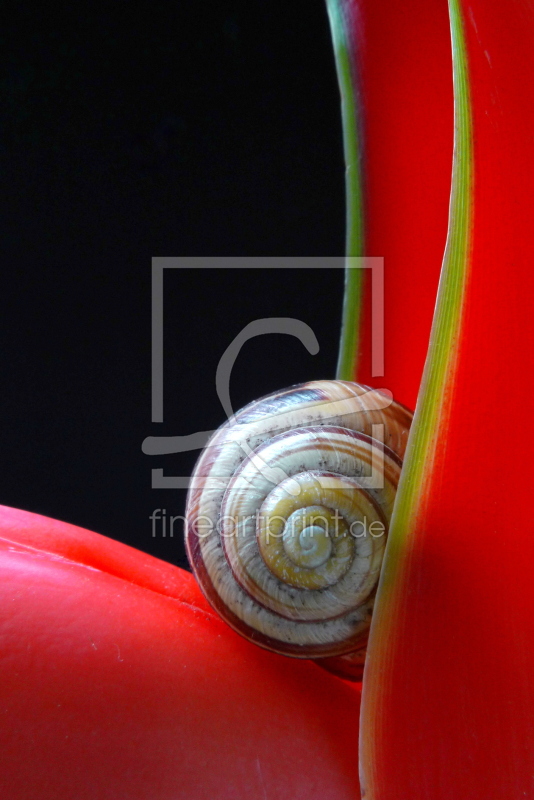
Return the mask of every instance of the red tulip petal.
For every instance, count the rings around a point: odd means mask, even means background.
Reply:
[[[356,363],[339,377],[390,390],[396,399],[414,409],[426,355],[447,229],[453,146],[453,103],[451,53],[446,0],[412,0],[408,3],[394,0],[329,0],[329,10],[343,28],[344,40],[351,50],[353,67],[361,92],[360,112],[363,137],[363,185],[364,251],[367,256],[384,256],[385,324],[385,376],[373,376],[371,367],[370,280],[366,274],[362,327]],[[357,167],[357,159],[349,143],[345,148],[352,173]],[[349,234],[349,255],[360,255],[355,237]],[[352,202],[356,209],[350,224],[359,230],[358,203]]]
[[[449,255],[444,271],[430,351],[400,487],[376,606],[365,676],[362,718],[362,761],[368,799],[401,800],[414,797],[431,800],[501,800],[534,796],[534,522],[529,486],[532,481],[531,446],[534,434],[526,418],[533,383],[529,359],[534,347],[534,317],[531,298],[534,294],[532,199],[534,183],[534,7],[524,0],[498,4],[493,0],[461,0],[472,118],[472,138],[464,136],[469,114],[459,106],[458,162],[472,149],[474,184],[464,175],[463,196],[457,197]],[[455,25],[456,67],[462,72],[462,26]],[[465,232],[468,236],[463,249],[457,246]],[[462,99],[462,83],[459,79],[457,98]],[[458,3],[450,2],[454,20]]]
[[[0,542],[0,707],[2,711],[0,796],[11,799],[59,800],[205,798],[353,798],[359,794],[355,753],[359,707],[359,692],[313,665],[268,653],[243,640],[219,620],[189,603],[188,575],[154,559],[92,533],[42,517],[4,509],[4,537]]]
[[[199,589],[196,581],[190,573],[119,542],[73,525],[21,510],[0,506],[0,538],[25,545],[105,572],[141,586],[191,604],[212,614],[212,610]]]

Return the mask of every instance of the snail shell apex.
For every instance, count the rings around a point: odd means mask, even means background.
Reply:
[[[216,431],[197,463],[187,501],[186,545],[191,566],[207,599],[229,624],[248,639],[276,652],[303,658],[346,656],[365,647],[388,529],[412,415],[383,392],[345,381],[314,381],[269,395],[245,407]]]

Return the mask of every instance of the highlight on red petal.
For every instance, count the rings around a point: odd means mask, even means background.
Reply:
[[[0,539],[6,547],[17,544],[57,558],[61,558],[105,572],[140,586],[169,596],[212,614],[212,609],[204,598],[191,574],[136,549],[101,535],[70,524],[29,512],[0,505]]]
[[[369,269],[347,269],[347,292],[338,377],[393,391],[394,399],[414,409],[428,346],[447,228],[453,146],[453,97],[450,43],[446,0],[410,0],[410,4],[393,0],[328,0],[342,96],[347,178],[348,256],[384,257],[385,370],[383,376],[373,374],[371,358],[371,285]],[[363,296],[358,282],[363,278]]]
[[[2,754],[0,797],[15,800],[32,797],[41,800],[116,800],[146,800],[273,797],[290,800],[315,796],[351,800],[359,795],[356,750],[360,692],[310,663],[285,658],[262,650],[242,639],[212,614],[197,606],[191,575],[94,533],[33,514],[4,508],[0,512],[0,746]]]
[[[374,614],[364,678],[361,735],[361,764],[366,800],[453,800],[496,800],[534,796],[534,580],[534,519],[530,491],[534,434],[526,416],[534,385],[530,363],[534,342],[534,270],[533,188],[534,184],[534,7],[524,0],[498,3],[494,0],[450,0],[455,86],[456,143],[449,237],[428,357],[393,517]]]

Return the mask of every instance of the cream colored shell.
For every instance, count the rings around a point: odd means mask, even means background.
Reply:
[[[379,391],[342,381],[321,381],[295,386],[249,405],[217,431],[198,462],[187,502],[187,546],[191,564],[208,599],[228,622],[242,634],[268,648],[300,657],[329,656],[358,650],[367,633],[411,416],[409,412]]]

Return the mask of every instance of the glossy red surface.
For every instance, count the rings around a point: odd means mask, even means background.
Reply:
[[[0,511],[0,749],[2,756],[0,795],[7,800],[102,800],[122,798],[146,800],[271,797],[280,798],[355,798],[358,794],[356,748],[360,691],[308,662],[297,661],[265,652],[236,635],[209,610],[190,574],[99,535],[40,516],[2,507]]]
[[[437,457],[427,471],[428,489],[419,516],[414,520],[395,570],[395,585],[382,599],[380,633],[363,683],[370,689],[362,726],[371,757],[363,764],[368,788],[366,797],[375,800],[458,800],[508,800],[534,797],[534,519],[531,493],[534,432],[527,418],[534,386],[530,361],[534,346],[534,237],[533,214],[534,174],[534,8],[524,0],[463,0],[473,110],[475,183],[473,244],[470,259],[470,280],[463,312],[458,363],[443,399],[450,413],[448,426],[440,431]]]
[[[410,0],[409,4],[396,0],[345,0],[343,4],[361,45],[358,57],[363,108],[365,255],[384,257],[385,375],[373,378],[371,370],[370,280],[365,301],[360,354],[355,379],[361,383],[391,390],[396,400],[414,410],[426,355],[446,237],[453,151],[453,100],[451,52],[447,0]]]

